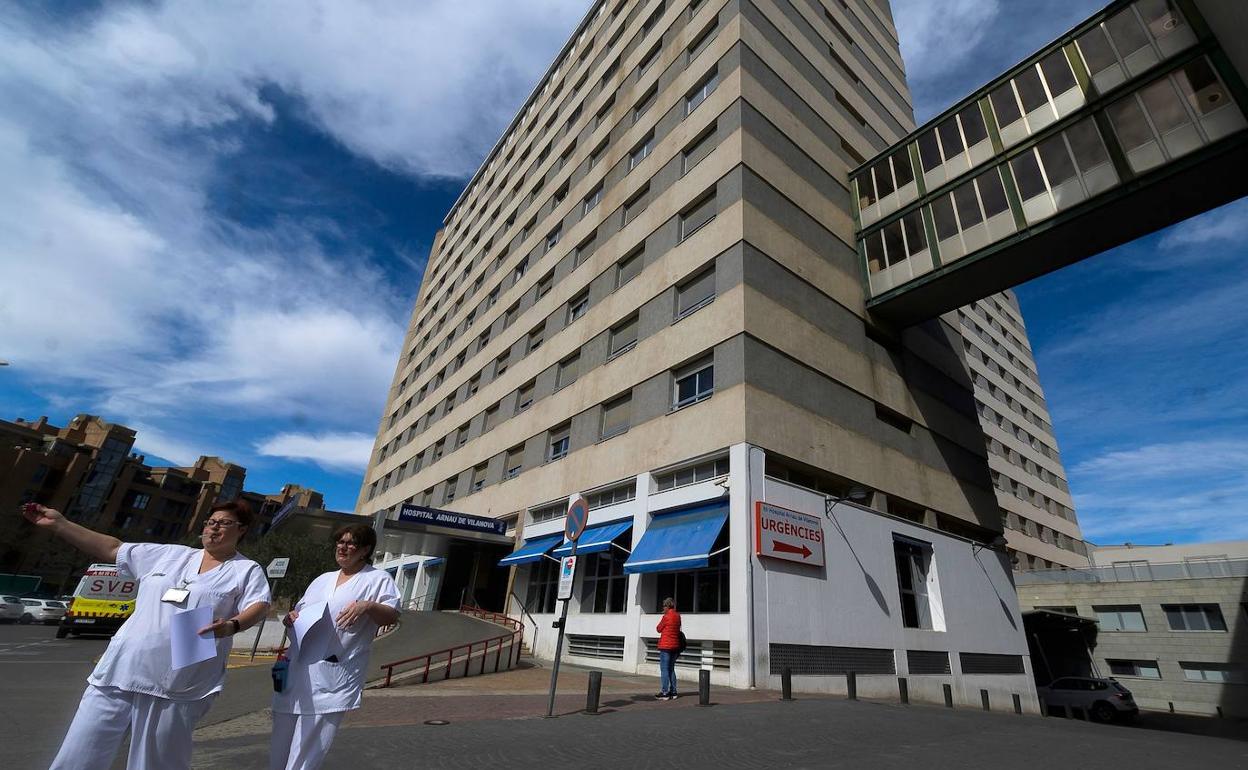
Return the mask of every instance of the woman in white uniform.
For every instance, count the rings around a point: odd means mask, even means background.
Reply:
[[[257,623],[268,611],[270,596],[263,570],[235,549],[252,522],[252,512],[245,502],[237,501],[214,506],[202,529],[202,549],[172,544],[126,543],[71,522],[55,510],[31,503],[22,508],[27,519],[101,562],[116,562],[119,572],[140,582],[133,615],[117,631],[90,677],[74,719],[52,765],[52,770],[81,770],[109,768],[128,729],[131,735],[127,767],[131,770],[176,770],[190,767],[192,730],[222,688],[232,635]],[[197,632],[217,636],[215,657],[173,671],[170,624],[176,611],[211,606],[213,621]]]
[[[336,562],[341,569],[318,576],[283,622],[291,627],[302,611],[327,604],[325,622],[333,625],[328,650],[322,660],[304,660],[297,646],[292,649],[293,659],[289,667],[284,691],[273,695],[273,724],[270,767],[274,770],[313,770],[322,764],[346,712],[360,707],[371,645],[379,627],[395,623],[399,616],[400,594],[391,575],[370,565],[377,535],[367,523],[342,526],[333,536]]]

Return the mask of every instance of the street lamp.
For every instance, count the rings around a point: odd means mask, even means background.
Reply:
[[[825,496],[825,514],[828,518],[832,518],[832,511],[837,504],[847,501],[862,504],[871,497],[869,491],[860,485],[852,485],[844,496]]]

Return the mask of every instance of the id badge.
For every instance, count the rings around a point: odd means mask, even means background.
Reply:
[[[180,604],[188,598],[190,592],[189,589],[169,588],[162,597],[161,601],[176,604]]]

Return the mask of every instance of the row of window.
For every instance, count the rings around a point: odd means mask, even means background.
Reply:
[[[1087,552],[1086,544],[1082,541],[1059,532],[1013,512],[1002,510],[1001,514],[1003,526],[1010,530],[1016,531],[1071,552],[1086,556]]]
[[[1050,471],[1046,468],[995,438],[988,438],[986,444],[989,452],[1002,458],[1030,475],[1037,477],[1069,494],[1069,487],[1067,481],[1059,475]]]
[[[1164,614],[1170,631],[1181,632],[1227,631],[1227,626],[1221,608],[1218,604],[1162,604],[1161,608]],[[1140,605],[1105,605],[1091,607],[1102,632],[1146,632],[1148,629],[1144,614]]]
[[[714,393],[714,365],[709,357],[672,372],[672,411],[709,398]],[[432,449],[419,453],[412,461],[406,462],[369,486],[369,500],[421,470],[427,457],[429,466],[442,459],[449,437],[434,443]],[[601,404],[598,440],[604,440],[626,431],[632,422],[632,390]],[[544,462],[554,462],[566,456],[571,450],[571,424],[565,422],[546,431],[544,441]],[[455,474],[445,481],[441,504],[452,502],[457,495],[459,480],[463,473],[471,473],[468,487],[469,495],[485,487],[488,462]],[[524,444],[508,449],[504,462],[502,480],[513,478],[523,471]],[[456,433],[455,449],[467,442],[467,425]],[[434,505],[432,486],[422,494],[421,505]],[[521,401],[517,405],[527,408],[528,404]]]
[[[1018,350],[1017,357],[990,335],[967,313],[965,308],[959,308],[957,312],[960,323],[963,327],[972,331],[997,352],[1013,362],[1016,357],[1027,362],[1034,361],[1029,343],[1025,342],[1025,331],[1020,330],[1024,337],[1017,336],[1005,328],[1003,324],[991,317],[981,308],[976,305],[968,306],[987,324],[988,328],[994,331]],[[1021,367],[1035,374],[1034,362],[1032,365]],[[1034,379],[1038,380],[1038,374]]]
[[[1060,462],[1060,456],[1057,450],[1049,446],[1023,427],[1015,423],[1008,417],[999,413],[987,405],[976,399],[976,405],[983,422],[994,425],[1028,446],[1042,455],[1056,461]]]
[[[1180,661],[1178,664],[1185,680],[1192,682],[1231,683],[1248,683],[1248,674],[1242,667],[1224,663]],[[1113,676],[1158,680],[1163,678],[1158,660],[1107,659],[1106,662]]]
[[[512,188],[512,195],[505,197],[506,202],[520,202],[507,221],[505,226],[510,227],[514,224],[518,212],[539,196],[544,183],[540,180],[526,198],[523,191],[524,177]],[[556,132],[554,128],[555,115],[551,116],[546,133],[556,134],[539,154],[535,165],[545,160],[555,142],[571,132],[581,116],[582,102],[573,112],[561,130]],[[713,90],[718,75],[713,71],[686,96],[686,114],[699,104]],[[714,22],[698,35],[686,53],[686,67],[713,39],[716,27]],[[635,123],[654,101],[657,94],[657,87],[651,87],[640,99],[632,112],[632,119]],[[596,129],[610,116],[618,92],[613,92],[608,97],[592,122],[592,128]],[[559,160],[550,177],[561,170],[576,148],[576,136],[560,155]],[[610,137],[603,140],[590,154],[588,165],[591,169],[605,153]],[[419,334],[438,307],[440,300],[435,300],[416,325],[415,334]],[[661,4],[643,25],[639,39],[645,36],[654,22],[662,15],[663,5]],[[620,60],[618,56],[601,80],[602,90],[606,90],[607,83],[618,69]],[[567,193],[567,181],[553,195],[551,211],[561,202]],[[643,71],[654,58],[661,46],[661,41],[644,57],[638,71]],[[520,241],[523,242],[537,225],[537,215],[521,230]],[[466,296],[459,299],[455,307],[438,322],[434,330],[440,329],[444,320],[456,313]],[[453,262],[449,259],[439,261],[444,265],[457,266],[464,255],[462,251]],[[593,192],[582,203],[592,209],[595,204]],[[434,289],[441,292],[447,276],[444,272]],[[466,267],[461,280],[466,281],[467,275],[481,258]],[[498,218],[500,203],[488,221],[492,223]],[[452,236],[448,244],[448,254],[457,245]],[[479,289],[484,277],[479,277],[473,291]],[[493,242],[489,240],[482,252],[488,252]],[[527,158],[529,150],[525,149],[521,156],[521,161]],[[474,236],[470,246],[475,248],[478,238]],[[579,90],[584,83],[585,76],[574,90]],[[506,246],[503,253],[498,260],[506,256]],[[508,162],[515,148],[508,153]],[[616,33],[617,38],[622,31],[622,27]],[[453,283],[447,291],[455,289]],[[596,190],[599,197],[602,190]],[[608,46],[614,44],[614,38]]]
[[[990,160],[995,155],[984,116],[991,115],[1004,148],[1012,147],[1083,106],[1087,100],[1075,77],[1072,62],[1078,60],[1087,68],[1098,91],[1103,93],[1194,42],[1195,36],[1173,4],[1160,0],[1143,0],[1086,31],[1075,44],[1055,49],[991,90],[984,98],[970,104],[918,136],[914,145],[927,189],[933,189]],[[868,225],[917,198],[914,169],[908,143],[855,176],[862,225]],[[1203,84],[1216,80],[1209,69],[1200,80]]]
[[[1053,435],[1053,428],[1051,424],[1018,399],[1008,390],[995,384],[982,374],[976,373],[974,379],[974,383],[977,393],[986,393],[1007,406],[1011,410],[1049,435]],[[992,366],[1005,378],[1019,382],[1018,378],[1014,377],[993,361]],[[1020,384],[1018,390],[1030,390]],[[1038,403],[1044,403],[1037,398]]]
[[[1002,474],[995,470],[989,470],[995,488],[1033,506],[1070,521],[1075,521],[1074,511],[1065,505],[1031,488],[1025,484]]]
[[[963,336],[963,351],[969,359],[978,358],[991,368],[995,368],[1000,373],[1006,371],[1002,365],[990,356],[988,351],[977,346],[971,338]],[[1007,359],[1011,365],[1016,367],[1029,377],[1030,382],[1038,382],[1038,374],[1017,356],[1012,353],[1003,345],[997,343],[993,350]],[[1008,381],[1018,380],[1018,389],[1025,393],[1038,404],[1045,404],[1043,396],[1023,381],[1013,375],[1000,374]],[[982,332],[976,335],[981,341],[985,338],[986,334]]]

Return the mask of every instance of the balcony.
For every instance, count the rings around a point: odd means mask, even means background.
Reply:
[[[1248,578],[1248,558],[1235,559],[1197,559],[1181,562],[1152,563],[1143,561],[1121,562],[1114,565],[1081,569],[1056,569],[1019,572],[1014,574],[1016,586],[1028,585],[1142,582],[1154,581],[1222,578]]]

